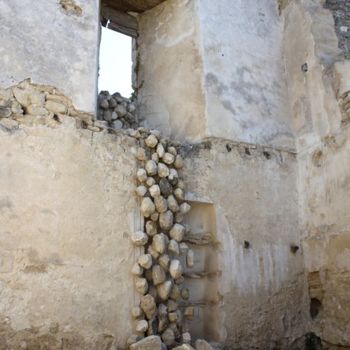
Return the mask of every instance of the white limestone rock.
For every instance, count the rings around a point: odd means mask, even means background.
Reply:
[[[142,183],[146,181],[147,179],[147,173],[145,169],[141,168],[137,170],[137,177],[138,181]]]
[[[170,263],[169,272],[172,278],[176,280],[182,276],[183,269],[180,261],[176,259],[172,259]]]
[[[169,169],[166,165],[161,162],[159,162],[158,165],[158,176],[161,178],[167,178],[165,177],[169,176]]]
[[[175,159],[174,155],[170,153],[166,152],[165,153],[162,158],[163,162],[168,165],[170,165],[174,163]]]
[[[143,316],[143,312],[141,308],[142,307],[137,306],[135,307],[133,307],[131,313],[133,318],[136,319],[137,319]]]
[[[155,206],[153,202],[149,197],[144,197],[141,204],[141,212],[144,217],[148,217],[152,215],[155,211],[156,210]]]
[[[161,213],[159,217],[159,224],[162,230],[168,230],[172,227],[174,219],[173,217],[173,213],[169,210],[164,213]]]
[[[152,245],[155,250],[160,254],[162,254],[165,252],[166,248],[166,242],[165,235],[161,233],[162,234],[156,234],[153,238]]]
[[[168,245],[168,251],[169,253],[174,255],[178,255],[180,254],[179,245],[176,240],[172,239],[171,239]]]
[[[152,256],[149,254],[144,254],[140,256],[139,256],[138,260],[138,264],[145,269],[150,269],[152,265]]]
[[[161,214],[166,212],[168,208],[168,203],[166,199],[162,196],[157,196],[154,198],[154,202],[157,212]]]
[[[174,192],[175,197],[179,202],[180,200],[180,202],[184,200],[184,191],[180,188],[179,187],[175,189]]]
[[[135,276],[140,276],[142,275],[144,270],[143,269],[140,265],[136,262],[133,266],[131,270],[131,273]]]
[[[140,161],[145,161],[146,159],[146,153],[145,149],[144,149],[141,147],[140,146],[137,150],[136,154],[136,158]]]
[[[187,267],[192,268],[194,265],[194,253],[192,249],[189,249],[187,252],[186,257],[186,261]]]
[[[138,332],[143,333],[147,331],[148,327],[148,322],[145,320],[139,320],[136,324],[135,330]]]
[[[157,308],[155,300],[153,296],[149,294],[145,295],[140,298],[140,306],[142,310],[145,314],[148,320],[149,319],[150,320],[155,315]]]
[[[132,234],[131,239],[134,245],[137,246],[143,246],[148,242],[148,238],[147,234],[142,231],[137,231]]]
[[[148,289],[148,283],[146,279],[144,278],[135,278],[135,287],[136,291],[142,295],[146,294],[146,293]]]
[[[171,229],[169,233],[169,235],[170,237],[178,242],[181,242],[183,239],[185,232],[185,228],[183,225],[176,223]]]
[[[165,254],[164,254],[160,256],[158,260],[159,265],[167,272],[169,268],[170,260],[170,259],[169,255]]]
[[[178,212],[179,210],[179,206],[174,196],[173,195],[169,195],[171,196],[168,196],[167,201],[168,208],[174,213]]]
[[[185,202],[181,204],[180,207],[180,212],[185,215],[190,211],[191,207],[188,203]]]
[[[150,148],[154,148],[158,144],[158,140],[156,136],[152,134],[148,136],[145,140],[145,144]]]
[[[159,185],[156,184],[152,186],[149,189],[150,195],[154,198],[160,196],[160,194],[161,194]]]
[[[174,165],[176,169],[182,169],[183,167],[183,157],[182,159],[181,155],[177,155],[175,159]]]
[[[135,343],[130,346],[130,350],[162,350],[162,344],[161,339],[159,336],[151,335],[153,336],[149,336]]]
[[[156,182],[154,178],[152,177],[148,177],[146,181],[146,185],[149,187],[152,187],[155,183],[156,185]]]
[[[196,350],[213,350],[212,346],[209,343],[202,339],[197,339],[195,343],[195,346]]]
[[[146,223],[145,228],[146,228],[146,232],[149,236],[153,236],[157,234],[157,224],[153,221],[149,221],[149,219]]]
[[[160,159],[161,158],[164,156],[165,152],[164,146],[160,143],[157,146],[156,151]]]
[[[157,293],[160,299],[164,301],[168,300],[169,296],[171,292],[172,286],[173,285],[171,281],[169,280],[168,280],[157,286]]]
[[[145,167],[147,174],[151,176],[156,175],[158,171],[158,167],[156,162],[153,160],[148,160],[146,163]]]
[[[145,186],[141,185],[137,187],[136,190],[136,194],[140,197],[144,197],[147,192],[147,188]]]
[[[163,268],[159,265],[154,265],[152,268],[152,276],[153,284],[156,286],[164,282],[166,278],[166,274]]]

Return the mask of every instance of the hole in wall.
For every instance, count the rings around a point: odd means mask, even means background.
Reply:
[[[321,309],[322,305],[321,301],[319,299],[315,298],[311,298],[310,303],[310,315],[312,319],[315,319],[318,315]]]
[[[245,154],[247,155],[251,155],[250,149],[247,147],[245,147]]]
[[[245,240],[244,243],[244,247],[245,249],[249,249],[251,246],[250,242]]]
[[[228,144],[226,144],[226,148],[228,152],[231,152],[232,151],[232,147]]]
[[[263,151],[263,154],[266,159],[270,159],[271,157],[271,156],[270,152],[266,151]]]
[[[112,94],[113,93],[118,92],[125,97],[130,97],[133,91],[132,86],[132,39],[131,37],[110,29],[103,27],[101,29],[100,58],[99,63],[98,91],[104,90],[108,91]]]
[[[294,244],[291,244],[290,249],[290,251],[294,254],[296,254],[299,249],[299,246]]]

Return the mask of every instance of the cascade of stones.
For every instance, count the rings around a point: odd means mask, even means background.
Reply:
[[[139,165],[136,175],[137,186],[135,191],[140,200],[140,212],[143,219],[143,228],[131,235],[132,242],[137,248],[141,247],[144,253],[138,257],[131,272],[134,276],[136,290],[140,295],[140,303],[132,309],[132,317],[135,322],[135,333],[127,340],[131,350],[193,350],[191,343],[191,336],[184,321],[193,319],[194,309],[191,305],[180,309],[180,300],[189,300],[189,290],[181,286],[184,281],[182,261],[190,268],[194,266],[194,252],[184,241],[185,237],[190,231],[190,227],[184,223],[184,219],[191,207],[185,200],[185,186],[181,176],[183,165],[183,159],[180,153],[179,143],[161,137],[160,132],[156,130],[148,130],[142,126],[137,128],[138,122],[136,105],[133,99],[124,98],[118,93],[111,94],[107,91],[102,91],[99,95],[99,121],[106,123],[110,129],[123,129],[133,127],[128,134],[138,140],[138,148],[136,155]],[[203,340],[197,340],[195,345],[197,350],[211,350],[211,346]]]

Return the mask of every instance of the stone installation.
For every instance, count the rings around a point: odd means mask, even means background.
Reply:
[[[347,0],[90,0],[0,0],[0,349],[9,350],[316,350],[350,349],[350,200],[350,72],[350,8]],[[132,98],[126,98],[115,92],[97,91],[98,57],[101,25],[132,36]]]

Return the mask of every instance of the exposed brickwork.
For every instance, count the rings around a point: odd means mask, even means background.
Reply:
[[[345,58],[350,59],[350,4],[349,0],[326,0],[324,7],[332,11],[335,23],[336,31],[338,37],[339,43],[339,48],[343,51]]]

